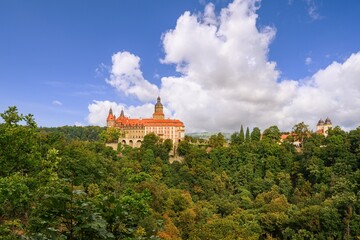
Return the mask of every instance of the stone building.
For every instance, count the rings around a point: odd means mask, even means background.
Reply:
[[[329,118],[328,116],[325,121],[325,122],[321,119],[319,120],[317,125],[316,128],[316,132],[319,134],[321,134],[325,136],[326,138],[328,134],[328,130],[332,128],[333,126],[330,119]]]
[[[107,127],[113,127],[118,128],[120,132],[119,143],[126,144],[135,147],[140,147],[145,135],[150,133],[154,133],[164,140],[168,139],[172,140],[174,145],[184,139],[185,126],[180,120],[174,119],[165,119],[165,116],[163,112],[163,106],[160,97],[158,97],[154,112],[152,118],[137,119],[131,118],[126,117],[122,109],[120,116],[116,118],[113,114],[111,107],[107,119]]]

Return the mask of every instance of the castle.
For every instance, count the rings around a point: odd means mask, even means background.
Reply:
[[[165,119],[165,116],[163,112],[163,106],[159,96],[155,105],[155,110],[152,118],[138,119],[134,119],[126,117],[123,110],[122,110],[120,115],[117,119],[113,113],[111,107],[107,119],[107,127],[114,127],[120,129],[120,136],[118,142],[124,144],[134,147],[140,147],[145,135],[150,133],[154,133],[162,139],[164,140],[169,139],[175,144],[183,140],[184,136],[185,127],[183,123],[179,120],[175,119]]]
[[[319,134],[321,134],[325,136],[326,138],[328,134],[328,130],[332,128],[333,127],[330,119],[329,118],[328,116],[325,121],[325,122],[321,119],[319,120],[317,125],[316,128],[316,132]]]

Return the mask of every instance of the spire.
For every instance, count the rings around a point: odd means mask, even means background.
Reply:
[[[330,119],[329,118],[328,116],[325,121],[325,124],[330,125],[332,124]]]
[[[160,96],[158,96],[157,101],[157,103],[155,105],[155,110],[153,116],[154,119],[164,119],[163,106],[161,102],[161,100]]]
[[[324,125],[324,122],[321,118],[318,122],[317,126],[320,126]]]
[[[115,118],[113,114],[112,107],[111,109],[110,107],[109,112],[107,119],[108,126],[113,126],[115,122]]]
[[[160,96],[158,96],[156,106],[155,104],[155,108],[157,106],[162,106],[160,107],[164,106],[162,105]]]
[[[124,117],[124,110],[122,108],[121,112],[120,117]]]

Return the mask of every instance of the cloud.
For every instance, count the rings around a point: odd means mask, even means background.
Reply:
[[[113,111],[113,113],[116,117],[120,116],[121,110],[124,110],[125,116],[133,118],[151,118],[154,111],[154,103],[148,103],[138,106],[128,106],[125,104],[120,104],[115,102],[107,101],[100,101],[94,100],[93,103],[89,104],[88,108],[89,112],[87,119],[88,123],[92,125],[106,126],[106,118],[108,115],[110,107]],[[164,113],[171,118],[171,114],[169,110],[165,108]]]
[[[174,65],[177,75],[161,77],[161,86],[157,88],[143,78],[139,64],[140,58],[128,52],[121,52],[114,55],[111,77],[116,83],[112,86],[125,93],[134,86],[138,86],[136,94],[145,96],[143,106],[128,106],[107,101],[95,101],[89,105],[89,123],[104,125],[110,106],[118,115],[122,108],[132,117],[149,117],[153,113],[154,101],[159,90],[168,117],[174,117],[183,121],[187,132],[198,131],[239,131],[240,125],[252,127],[257,126],[263,129],[275,124],[285,131],[291,130],[292,126],[303,121],[313,128],[319,119],[329,116],[335,125],[351,128],[357,127],[360,111],[360,83],[357,79],[360,74],[360,52],[354,54],[342,63],[335,62],[306,79],[296,80],[280,80],[280,73],[275,63],[268,59],[269,46],[276,33],[276,29],[265,26],[258,28],[256,24],[257,18],[258,0],[236,0],[216,14],[213,4],[206,5],[204,13],[194,14],[186,12],[179,17],[175,27],[162,35],[164,54],[161,63]]]
[[[119,91],[124,93],[127,95],[133,95],[137,97],[140,101],[148,101],[153,99],[157,97],[158,93],[158,87],[155,85],[144,79],[143,75],[140,69],[140,58],[126,51],[124,52],[118,52],[112,56],[112,66],[111,71],[110,78],[105,81],[114,87]]]
[[[106,72],[106,74],[110,71],[110,67],[106,65],[103,63],[101,63],[95,70],[95,77],[98,78],[103,77]]]
[[[201,16],[195,15],[185,12],[177,21],[176,27],[166,33],[163,37],[163,44],[165,52],[163,63],[174,64],[181,77],[162,77],[161,95],[169,108],[175,112],[175,116],[190,124],[191,128],[195,130],[222,130],[226,131],[239,129],[241,124],[256,125],[265,125],[270,123],[268,116],[272,114],[284,100],[282,96],[288,93],[282,91],[280,85],[276,83],[279,73],[276,69],[276,64],[267,60],[268,46],[275,35],[276,29],[269,27],[264,27],[259,30],[256,26],[257,15],[255,12],[257,8],[256,1],[235,1],[226,8],[222,9],[219,16],[215,16],[213,5],[208,5],[205,9],[205,13]]]
[[[294,96],[290,104],[286,105],[283,109],[284,116],[291,116],[295,119],[303,119],[314,125],[320,117],[324,118],[329,116],[334,124],[339,125],[346,129],[351,129],[359,126],[360,104],[360,83],[359,79],[360,71],[360,52],[352,54],[344,63],[334,62],[324,69],[320,70],[301,86],[298,87]]]
[[[305,60],[305,64],[308,65],[310,65],[312,62],[312,58],[311,57],[307,57]]]
[[[52,103],[53,105],[58,106],[62,106],[63,105],[62,102],[58,101],[59,100],[54,100]]]
[[[74,124],[76,126],[81,127],[85,125],[81,122],[76,121]]]
[[[322,17],[318,12],[318,7],[315,2],[315,0],[305,0],[305,1],[307,5],[307,10],[309,17],[313,20],[318,20],[322,18]]]

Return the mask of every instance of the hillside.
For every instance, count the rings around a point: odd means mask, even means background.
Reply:
[[[360,128],[346,132],[338,127],[331,130],[326,138],[321,135],[305,135],[301,153],[296,150],[290,140],[279,144],[279,138],[267,131],[262,140],[254,138],[244,140],[232,138],[229,146],[225,146],[224,139],[219,135],[212,137],[208,147],[194,145],[186,141],[180,142],[176,152],[185,160],[169,164],[169,153],[172,147],[171,142],[161,140],[154,134],[146,135],[140,149],[120,145],[117,152],[106,146],[100,135],[92,141],[80,138],[67,137],[63,134],[38,128],[31,115],[20,115],[14,106],[0,115],[4,122],[0,126],[0,239],[215,239],[358,239],[360,235],[360,204],[359,200],[360,164]],[[70,131],[86,131],[80,127]]]

